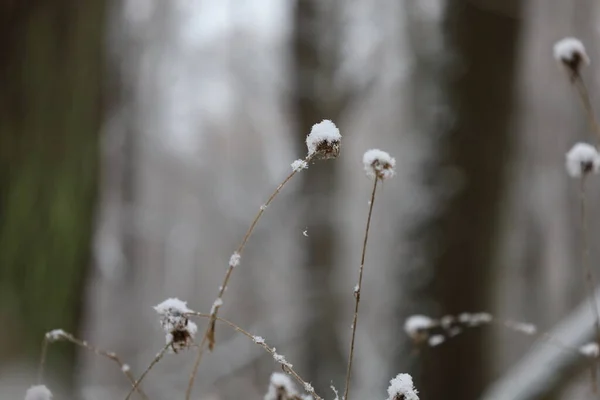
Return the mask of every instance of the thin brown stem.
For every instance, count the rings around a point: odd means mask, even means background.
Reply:
[[[134,382],[132,387],[130,391],[126,396],[125,400],[129,400],[134,391],[137,389],[143,380],[149,372],[162,358],[166,352],[168,348],[172,345],[172,342],[165,345],[159,353],[158,353],[150,364],[138,379]]]
[[[574,79],[574,83],[576,87],[583,107],[586,113],[591,130],[598,136],[600,142],[600,126],[595,116],[592,105],[590,96],[584,81],[582,77],[578,73]]]
[[[255,336],[231,321],[218,317],[216,317],[212,314],[207,314],[196,312],[192,312],[187,314],[204,318],[216,318],[214,319],[227,325],[231,328],[245,336],[260,346],[269,353],[272,357],[278,356],[274,348],[271,347],[263,341],[257,341]],[[285,372],[292,376],[295,380],[303,386],[303,389],[313,396],[315,400],[323,400],[301,376],[294,370],[290,364],[281,364]]]
[[[588,296],[591,304],[592,311],[595,317],[596,343],[600,346],[600,312],[595,297],[595,283],[591,267],[589,262],[590,252],[588,241],[587,210],[587,206],[585,186],[586,180],[584,175],[581,180],[580,195],[581,238],[582,264],[582,271],[584,275],[584,280],[588,292]],[[592,373],[592,382],[594,393],[598,393],[598,385],[597,376],[598,364],[597,362],[593,364]]]
[[[299,170],[293,169],[291,173],[280,183],[264,204],[260,207],[258,212],[234,253],[236,257],[231,259],[223,281],[219,289],[217,300],[221,300],[224,294],[234,269],[238,264],[247,243],[257,224],[267,208],[273,201],[283,188],[293,177]],[[215,340],[215,324],[222,301],[213,303],[215,304],[211,313],[212,316],[198,349],[198,353],[193,366],[186,392],[186,400],[190,400],[195,378],[204,352],[204,348],[207,342],[210,351],[214,348]],[[304,161],[307,163],[311,161],[312,156],[307,156]]]
[[[353,319],[351,341],[347,369],[345,388],[343,399],[348,400],[351,375],[353,360],[355,344],[359,306],[362,286],[362,281],[365,261],[368,238],[373,208],[374,206],[376,190],[377,188],[378,178],[375,177],[370,201],[369,205],[369,209],[362,250],[361,261],[359,273],[358,283],[354,291],[355,301],[355,306]]]
[[[137,389],[137,392],[141,395],[143,399],[148,400],[148,398],[141,388],[135,388],[135,379],[131,373],[128,365],[122,361],[116,353],[100,349],[90,344],[86,341],[81,340],[75,337],[71,334],[63,331],[56,331],[55,335],[49,336],[52,332],[50,332],[44,336],[38,374],[38,382],[41,384],[44,378],[44,370],[48,347],[49,343],[61,340],[63,340],[88,350],[101,357],[103,357],[115,362],[132,385],[132,391]]]

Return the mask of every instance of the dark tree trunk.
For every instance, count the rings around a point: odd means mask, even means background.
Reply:
[[[429,231],[436,232],[438,245],[431,252],[435,272],[433,292],[443,314],[491,310],[492,303],[491,279],[498,215],[505,188],[505,173],[510,154],[511,114],[513,110],[514,86],[520,24],[517,2],[452,0],[448,4],[448,12],[445,28],[446,43],[458,58],[456,73],[450,80],[447,93],[453,107],[454,123],[447,131],[442,142],[439,167],[434,174],[439,184],[456,191],[452,197],[443,204],[444,209]],[[438,348],[429,363],[421,385],[424,400],[448,398],[466,400],[476,399],[481,394],[489,379],[485,331],[472,331],[459,335]]]
[[[98,136],[101,111],[101,87],[104,16],[104,0],[59,0],[53,1],[11,1],[0,4],[0,306],[0,323],[11,328],[0,332],[0,360],[7,362],[23,356],[37,360],[44,332],[55,328],[76,331],[79,317],[84,276],[90,259],[90,248],[97,183]],[[72,346],[57,346],[61,350],[51,352],[48,371],[57,375],[68,384],[72,376],[74,352]]]

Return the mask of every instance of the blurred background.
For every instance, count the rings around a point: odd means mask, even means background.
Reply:
[[[268,340],[327,398],[334,398],[329,385],[343,388],[358,267],[371,184],[362,171],[362,152],[376,146],[397,157],[397,177],[384,183],[376,201],[362,293],[352,392],[354,399],[384,398],[389,380],[399,372],[412,373],[423,400],[593,399],[587,363],[580,357],[495,325],[470,330],[437,347],[417,350],[403,330],[404,319],[415,313],[436,316],[485,310],[501,317],[531,322],[577,348],[593,335],[580,264],[579,185],[564,172],[564,153],[578,140],[592,140],[575,91],[552,57],[552,44],[565,36],[578,36],[587,46],[593,65],[583,73],[596,105],[600,70],[596,67],[599,2],[588,0],[103,0],[5,1],[0,4],[0,327],[0,397],[18,399],[33,384],[44,332],[59,327],[121,356],[138,376],[165,343],[153,306],[170,296],[186,300],[192,309],[209,312],[231,255],[259,207],[290,170],[290,163],[306,153],[304,140],[312,125],[326,118],[336,122],[343,136],[340,158],[315,164],[294,178],[263,216],[233,277],[220,314]],[[256,344],[219,326],[215,351],[203,358],[193,399],[262,399],[271,373],[280,368]],[[47,365],[48,383],[58,399],[123,399],[129,386],[115,364],[62,342],[51,346]],[[183,399],[195,351],[168,356],[152,370],[143,386],[151,399]],[[600,181],[589,181],[591,260],[600,260],[600,208],[595,205]]]

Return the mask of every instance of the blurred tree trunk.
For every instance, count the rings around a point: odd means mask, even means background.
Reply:
[[[0,323],[11,328],[2,330],[0,337],[0,359],[5,362],[24,357],[38,359],[43,332],[55,328],[76,331],[79,317],[84,276],[89,260],[97,177],[98,134],[101,106],[101,91],[102,49],[105,1],[101,0],[81,2],[74,0],[55,1],[8,1],[0,6],[0,157]],[[60,371],[60,378],[70,381],[75,350],[70,345],[50,354],[49,372]]]
[[[335,160],[320,161],[301,174],[303,218],[308,230],[308,237],[302,243],[306,276],[305,282],[308,312],[310,316],[305,345],[307,375],[317,391],[326,392],[332,382],[344,382],[346,360],[341,350],[345,344],[340,344],[336,329],[339,310],[332,284],[335,262],[336,237],[332,220],[337,170]],[[330,2],[326,5],[316,0],[297,0],[294,11],[294,30],[292,38],[293,87],[292,110],[296,119],[299,154],[306,153],[305,139],[313,124],[328,119],[338,123],[345,106],[341,93],[332,87],[338,61],[340,26],[336,11],[337,2]],[[325,42],[321,32],[326,32],[328,38]]]
[[[447,90],[455,121],[442,138],[438,182],[454,194],[446,202],[442,211],[430,230],[441,236],[442,247],[431,248],[435,272],[433,292],[443,315],[492,309],[491,269],[498,227],[499,206],[505,191],[505,172],[510,154],[510,128],[515,86],[514,82],[520,26],[518,2],[450,0],[444,26],[447,43],[458,59],[457,74],[452,77]],[[430,383],[422,387],[423,399],[455,398],[465,400],[476,399],[482,392],[489,378],[485,332],[466,332],[437,349],[434,362],[429,363],[425,381]]]

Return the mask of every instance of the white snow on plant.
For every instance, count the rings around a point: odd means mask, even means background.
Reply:
[[[554,58],[558,61],[564,63],[571,63],[576,62],[580,60],[589,65],[590,61],[589,57],[583,44],[580,40],[572,37],[568,37],[560,40],[561,41],[556,42],[553,48]]]
[[[528,335],[535,335],[537,332],[537,328],[534,324],[528,323],[511,321],[507,321],[505,324],[507,327],[515,331]]]
[[[187,314],[193,312],[187,307],[187,303],[176,298],[169,298],[153,308],[160,316],[160,322],[166,334],[165,339],[166,343],[171,345],[174,351],[185,349],[191,346],[197,332],[197,325],[193,322],[189,320]]]
[[[264,397],[264,400],[277,400],[281,398],[279,393],[284,392],[285,394],[284,398],[291,398],[297,395],[297,391],[293,382],[289,376],[283,373],[276,372],[271,375],[268,389],[267,393]]]
[[[389,153],[378,149],[370,149],[363,154],[363,162],[365,170],[368,177],[372,178],[387,179],[393,177],[395,174],[395,169],[396,162],[395,158],[391,157]]]
[[[223,301],[221,297],[219,297],[214,301],[211,309],[210,314],[213,315],[215,314],[217,309],[223,305]]]
[[[259,336],[253,336],[253,342],[260,345],[265,344],[265,339],[263,337]]]
[[[600,349],[597,343],[592,342],[584,345],[579,348],[580,353],[588,357],[597,358],[600,354]]]
[[[64,330],[60,329],[54,329],[54,330],[47,332],[45,336],[48,341],[56,341],[61,339],[67,336],[67,334]]]
[[[398,398],[402,398],[404,400],[419,400],[418,391],[414,387],[412,378],[409,374],[401,373],[396,376],[395,378],[390,381],[390,385],[388,388],[388,400],[394,400]]]
[[[308,168],[308,164],[305,160],[301,159],[298,159],[293,162],[292,162],[291,166],[293,170],[298,172],[302,170],[302,169],[306,169]]]
[[[428,341],[429,345],[429,346],[433,347],[437,346],[441,344],[445,341],[445,337],[442,335],[437,334],[439,335],[434,335],[430,337]]]
[[[598,173],[600,170],[600,155],[595,147],[586,143],[578,142],[566,154],[565,166],[569,175],[574,178],[579,178],[590,173]]]
[[[490,323],[493,319],[492,315],[488,313],[462,313],[458,316],[458,320],[462,323],[466,324],[472,327],[483,325],[483,324]]]
[[[405,332],[412,338],[434,326],[434,321],[430,318],[426,316],[422,315],[412,315],[405,321],[404,328]]]
[[[130,366],[127,364],[123,364],[121,368],[122,372],[126,373],[130,371]]]
[[[25,400],[51,400],[53,396],[50,390],[44,385],[36,385],[38,386],[33,386],[28,389],[25,395]]]
[[[241,258],[241,256],[239,252],[235,251],[231,256],[229,261],[229,265],[232,267],[236,267],[239,266]]]
[[[341,139],[341,135],[339,130],[333,122],[329,120],[324,120],[319,123],[314,124],[309,135],[307,136],[306,141],[309,156],[314,155],[321,146],[339,146]]]

